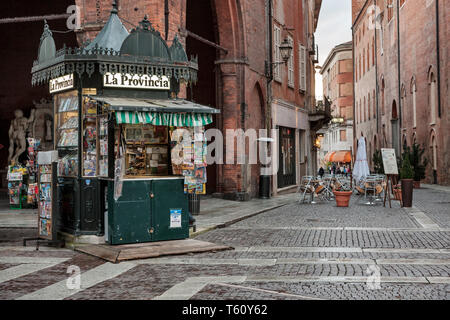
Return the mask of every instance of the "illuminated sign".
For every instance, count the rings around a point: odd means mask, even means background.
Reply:
[[[49,85],[49,93],[53,93],[73,88],[74,86],[74,79],[73,74],[69,74],[53,79],[51,79]]]
[[[106,73],[103,77],[103,83],[104,87],[113,87],[137,89],[142,89],[165,90],[170,90],[170,82],[167,76],[163,76],[159,77],[155,75],[151,76],[147,75],[140,75],[122,74],[118,73],[114,74],[110,73]]]

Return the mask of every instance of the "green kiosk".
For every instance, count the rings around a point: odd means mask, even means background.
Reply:
[[[93,41],[75,49],[65,47],[56,51],[52,34],[46,22],[41,38],[38,56],[32,67],[32,85],[48,84],[54,103],[54,133],[55,148],[58,152],[56,209],[60,218],[56,227],[59,232],[74,235],[92,235],[103,236],[108,244],[121,244],[189,238],[189,219],[188,194],[193,192],[197,194],[205,193],[206,173],[206,142],[203,130],[205,126],[212,123],[216,109],[178,98],[181,84],[192,85],[197,81],[198,64],[195,57],[189,60],[182,45],[175,36],[170,48],[146,17],[129,34],[118,17],[116,5],[114,4],[108,21]]]

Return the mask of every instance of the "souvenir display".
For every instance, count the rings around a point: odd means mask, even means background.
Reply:
[[[52,178],[53,173],[51,164],[39,164],[39,179],[38,188],[39,213],[38,217],[39,221],[39,236],[46,238],[52,235],[52,222],[53,218],[52,213],[53,191]]]
[[[56,137],[55,138],[57,148],[59,152],[58,173],[60,176],[75,177],[78,172],[78,159],[79,119],[78,111],[79,107],[77,91],[72,91],[57,96],[55,99],[55,103],[57,112],[55,116]]]
[[[67,177],[72,176],[76,176],[78,172],[78,160],[76,152],[71,154],[67,154],[58,160],[58,175],[61,176],[65,176]]]
[[[64,112],[77,111],[78,109],[78,96],[74,95],[72,96],[64,97],[60,98],[58,110],[58,112]]]
[[[207,182],[206,167],[206,161],[207,147],[205,138],[202,127],[195,128],[181,128],[185,131],[183,135],[181,130],[178,135],[171,131],[172,164],[172,169],[174,174],[184,175],[185,179],[185,193],[206,194],[206,188],[205,183]]]
[[[9,201],[11,209],[21,209],[23,204],[26,200],[27,194],[26,196],[27,188],[24,182],[24,177],[28,173],[26,168],[19,165],[8,166],[8,177],[7,175],[8,183],[8,189],[9,197],[10,201]],[[23,197],[25,197],[25,201],[23,201]]]
[[[78,132],[74,130],[68,130],[62,132],[58,143],[58,147],[76,147],[78,142]]]
[[[107,117],[105,116],[99,116],[99,155],[98,153],[99,161],[99,169],[98,167],[99,172],[98,175],[101,176],[107,176],[108,174],[108,131],[107,133],[108,126]]]

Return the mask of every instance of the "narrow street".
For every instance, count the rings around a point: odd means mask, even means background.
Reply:
[[[312,299],[450,299],[450,216],[448,188],[425,187],[414,191],[414,208],[400,208],[398,202],[394,201],[392,210],[379,204],[367,206],[364,197],[353,196],[349,208],[337,208],[334,202],[311,204],[289,203],[276,209],[264,212],[226,227],[202,233],[196,239],[232,246],[234,250],[122,262],[115,264],[67,249],[42,248],[37,252],[33,245],[22,247],[20,237],[33,235],[18,229],[2,229],[2,233],[14,241],[0,242],[0,299],[198,299],[210,300],[231,299],[307,300]],[[78,266],[81,271],[81,289],[68,289],[69,266]],[[367,280],[379,271],[381,278],[380,286],[370,287]]]

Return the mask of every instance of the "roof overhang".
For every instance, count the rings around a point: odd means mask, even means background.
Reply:
[[[178,112],[192,113],[215,114],[220,113],[220,110],[182,99],[156,99],[134,98],[104,97],[105,96],[90,96],[91,99],[107,104],[110,110],[117,111],[151,112],[180,113]]]

